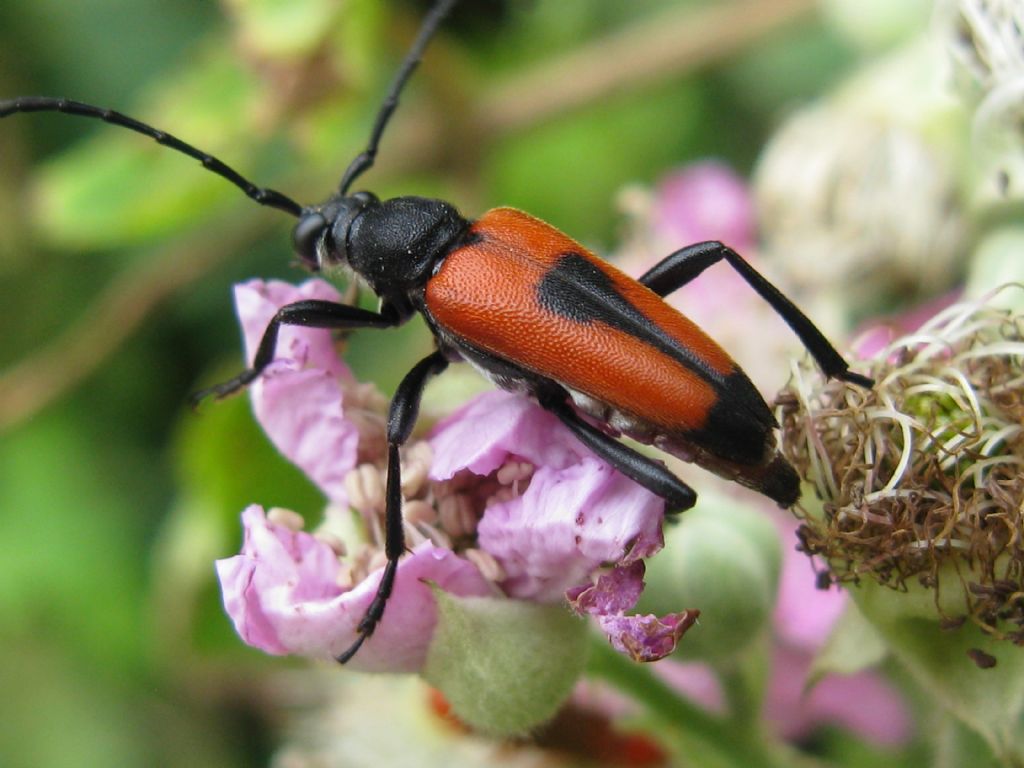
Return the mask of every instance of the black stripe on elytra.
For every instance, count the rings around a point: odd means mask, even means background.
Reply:
[[[687,432],[690,438],[717,457],[740,464],[756,465],[764,462],[766,443],[769,439],[769,434],[777,425],[774,416],[761,395],[742,371],[737,369],[722,381],[718,397],[708,413],[703,428]]]
[[[661,352],[715,385],[723,384],[723,376],[643,315],[637,308],[618,292],[610,278],[596,265],[581,255],[570,251],[560,255],[552,268],[547,271],[537,287],[538,301],[545,310],[581,324],[601,322],[631,335]]]

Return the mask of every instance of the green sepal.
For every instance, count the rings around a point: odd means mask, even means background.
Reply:
[[[587,623],[571,614],[563,605],[544,605],[506,599],[452,596],[433,586],[438,606],[438,622],[422,674],[423,678],[442,693],[459,719],[481,732],[497,736],[521,735],[551,719],[568,697],[583,670],[586,659]]]

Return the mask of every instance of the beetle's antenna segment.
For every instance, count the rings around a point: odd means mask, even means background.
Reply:
[[[430,40],[445,17],[458,0],[440,0],[424,19],[416,39],[412,45],[394,79],[379,111],[366,149],[354,158],[343,175],[339,187],[339,194],[344,196],[351,185],[360,175],[373,166],[381,137],[390,119],[398,104],[400,94],[406,83],[419,63]]]
[[[95,119],[136,132],[153,139],[158,143],[189,156],[201,163],[204,168],[224,178],[242,190],[248,197],[261,205],[276,208],[297,217],[301,216],[304,207],[282,193],[271,189],[258,187],[225,163],[172,135],[113,110],[103,108],[72,100],[48,97],[22,97],[9,100],[0,100],[0,119],[16,113],[55,112]]]

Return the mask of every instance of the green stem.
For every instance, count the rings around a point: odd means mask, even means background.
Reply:
[[[724,764],[735,766],[764,766],[768,768],[781,768],[792,765],[791,761],[768,746],[757,732],[743,728],[733,720],[711,714],[679,695],[669,686],[654,674],[650,666],[636,663],[610,648],[604,638],[596,638],[591,644],[588,671],[627,693],[648,710],[650,715],[672,729],[688,744],[697,744],[716,753]]]
[[[749,649],[731,664],[716,666],[716,671],[722,686],[732,721],[742,730],[753,733],[761,727],[761,714],[763,694],[763,660],[759,654],[752,653],[753,649]]]

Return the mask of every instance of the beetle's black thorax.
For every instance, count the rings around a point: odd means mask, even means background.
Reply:
[[[424,286],[436,264],[462,240],[471,225],[452,205],[440,200],[407,196],[381,201],[369,192],[358,192],[352,195],[334,195],[323,203],[305,208],[293,232],[296,253],[310,270],[319,271],[338,266],[347,266],[366,280],[377,295],[386,301],[399,299]]]
[[[368,282],[375,292],[382,297],[406,293],[425,284],[436,262],[445,256],[462,237],[470,225],[451,204],[438,200],[408,196],[369,204],[348,225],[345,248],[348,265]],[[341,233],[334,231],[336,242]]]

